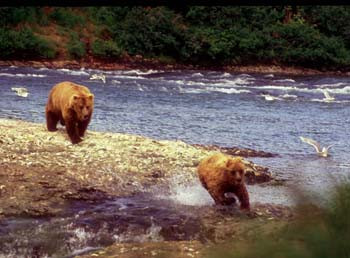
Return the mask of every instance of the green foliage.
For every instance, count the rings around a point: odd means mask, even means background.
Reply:
[[[309,22],[309,23],[314,25],[320,32],[328,36],[337,36],[343,39],[347,46],[350,47],[350,6],[309,6],[304,8],[305,17]]]
[[[138,7],[133,7],[126,15],[123,21],[116,29],[113,33],[114,40],[121,43],[119,44],[129,53],[133,55],[137,54],[150,55],[148,56],[157,55],[175,56],[178,54],[181,43],[181,17],[177,16],[174,12],[164,7],[158,7],[149,9]]]
[[[0,24],[1,26],[16,25],[20,23],[21,22],[32,22],[36,21],[36,8],[32,7],[1,7],[0,10],[0,17],[1,15]]]
[[[244,63],[255,62],[263,59],[265,55],[260,56],[259,52],[264,51],[267,44],[267,37],[260,31],[251,31],[247,28],[236,26],[231,27],[231,28],[218,31],[211,28],[200,27],[190,31],[187,38],[185,39],[185,43],[181,53],[183,60],[187,61],[192,60],[196,62],[205,63],[209,64],[214,62],[219,64],[236,63]]]
[[[72,34],[77,32],[86,33],[85,28],[95,28],[92,37],[98,39],[92,43],[91,48],[93,55],[103,58],[118,58],[124,51],[129,54],[173,60],[180,62],[204,65],[247,64],[267,63],[292,65],[331,70],[338,69],[347,69],[350,64],[350,6],[295,6],[288,9],[293,12],[290,19],[285,19],[287,6],[192,6],[170,7],[133,7],[129,6],[117,7],[107,7],[103,6],[78,8],[64,7],[0,7],[0,26],[4,29],[12,29],[18,32],[22,27],[30,27],[40,34],[40,26],[45,26],[53,22],[58,25],[55,29],[62,35]],[[85,45],[76,37],[72,37],[66,47],[72,58],[82,58],[86,52]],[[5,53],[0,56],[10,56],[20,50],[19,56],[31,56],[37,52],[23,54],[24,47],[19,47],[14,47],[3,48]],[[53,56],[49,50],[51,47],[43,42],[38,45],[40,56]],[[0,44],[4,46],[12,41],[8,39]],[[11,34],[2,32],[2,37],[7,38]],[[43,54],[46,50],[50,53]]]
[[[78,25],[82,25],[81,26],[85,24],[85,20],[83,16],[78,15],[75,13],[69,8],[60,7],[56,7],[53,11],[49,16],[49,18],[53,20],[59,25],[70,28],[73,28]]]
[[[213,250],[213,254],[208,257],[225,257],[238,258],[242,257],[249,258],[258,257],[262,258],[266,257],[271,258],[292,258],[296,257],[301,258],[323,258],[329,257],[346,258],[350,257],[350,248],[349,244],[350,238],[350,183],[338,187],[328,206],[326,207],[320,207],[312,201],[308,204],[299,205],[299,215],[295,222],[289,224],[280,231],[274,233],[268,237],[260,235],[241,244],[236,242],[232,250]]]
[[[84,42],[80,41],[77,33],[71,33],[70,38],[70,39],[67,44],[67,49],[69,54],[71,58],[77,59],[81,59],[86,53],[86,50]]]
[[[287,24],[278,24],[265,31],[272,36],[269,41],[269,48],[274,49],[275,52],[278,59],[283,63],[320,68],[331,66],[345,65],[349,64],[350,51],[345,48],[344,42],[340,38],[334,37],[328,37],[306,24],[294,21]]]
[[[0,54],[1,58],[10,59],[27,59],[31,58],[35,59],[39,57],[40,58],[54,58],[56,54],[53,44],[48,41],[44,39],[34,35],[31,29],[25,28],[19,31],[12,30],[1,28],[0,31]]]
[[[98,39],[92,43],[92,51],[93,55],[94,55],[101,58],[117,58],[121,56],[122,52],[121,48],[113,41],[111,40],[105,41]]]
[[[243,26],[249,28],[261,29],[265,26],[271,25],[283,19],[283,8],[279,7],[241,7],[237,6],[233,7],[214,7],[216,6],[209,7],[193,6],[195,7],[190,7],[185,17],[187,22],[195,26],[206,26],[213,27],[217,29],[227,29],[233,26]]]
[[[117,21],[118,23],[118,20],[123,20],[130,10],[132,8],[128,7],[103,7],[97,8],[92,6],[89,10],[90,17],[95,20],[96,23],[100,25],[113,26],[114,26]]]

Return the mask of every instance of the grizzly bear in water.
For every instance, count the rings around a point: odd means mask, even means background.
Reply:
[[[236,195],[240,202],[240,208],[246,210],[250,210],[249,196],[244,181],[244,173],[245,167],[241,157],[232,157],[221,153],[217,153],[202,160],[198,167],[198,172],[199,178],[202,184],[208,191],[214,200],[216,204],[227,205],[235,203],[235,198],[230,198],[225,196],[225,193],[232,193]]]
[[[87,87],[70,82],[61,82],[54,86],[49,93],[46,109],[46,115],[47,129],[50,131],[56,131],[58,120],[63,125],[65,125],[67,133],[70,138],[72,143],[75,144],[81,142],[88,125],[91,119],[94,105],[94,96]]]

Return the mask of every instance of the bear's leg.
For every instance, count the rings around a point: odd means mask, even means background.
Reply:
[[[65,120],[66,124],[66,127],[67,133],[70,138],[72,143],[75,144],[76,144],[82,141],[78,134],[78,130],[75,122],[70,120]]]
[[[228,205],[236,204],[237,201],[235,197],[233,196],[227,196],[225,193],[226,203],[230,204]]]
[[[65,122],[62,116],[60,116],[59,120],[62,126],[65,126]]]
[[[80,137],[83,137],[86,130],[90,121],[90,116],[88,119],[82,122],[78,122],[78,133]]]
[[[46,111],[46,117],[47,127],[48,131],[57,131],[57,123],[59,119],[57,115],[56,114],[52,112]]]
[[[240,208],[243,210],[250,210],[250,205],[248,192],[246,188],[245,184],[241,184],[240,186],[236,186],[234,190],[235,195],[237,196],[240,202]]]
[[[225,192],[220,189],[216,189],[214,190],[208,190],[209,194],[211,195],[214,200],[216,204],[223,205],[229,205],[234,203],[236,201],[232,198],[226,198],[225,196]]]

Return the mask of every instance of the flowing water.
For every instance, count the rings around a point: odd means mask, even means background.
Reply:
[[[89,130],[138,134],[157,139],[182,140],[189,143],[214,144],[227,147],[234,146],[266,151],[279,154],[273,158],[252,158],[251,160],[270,169],[278,177],[287,180],[290,184],[300,186],[312,193],[327,193],[335,183],[349,179],[350,165],[349,142],[350,116],[350,77],[310,76],[290,76],[274,74],[241,74],[218,71],[170,71],[152,70],[104,71],[106,83],[99,80],[90,80],[90,75],[103,72],[95,70],[41,69],[10,67],[2,67],[0,71],[0,118],[17,118],[29,121],[45,123],[44,109],[49,91],[54,84],[67,80],[88,86],[95,95],[95,109]],[[65,246],[56,252],[68,254],[75,250],[99,246],[118,241],[159,241],[171,239],[199,239],[205,237],[201,235],[201,225],[195,223],[198,210],[210,207],[212,200],[196,181],[191,186],[178,184],[175,178],[173,190],[166,200],[159,199],[156,195],[113,200],[93,207],[81,207],[76,219],[69,216],[54,219],[40,220],[21,220],[5,221],[0,229],[0,235],[9,237],[7,242],[2,240],[2,247],[9,246],[6,250],[20,250],[24,253],[42,251],[25,248],[29,245],[34,246],[25,230],[35,227],[35,233],[44,236],[53,228],[57,239],[65,239]],[[252,202],[272,203],[289,205],[293,203],[293,199],[284,187],[269,188],[258,186],[248,186]],[[324,145],[334,144],[327,158],[318,157],[313,147],[300,141],[299,136],[312,138]],[[25,98],[16,95],[11,87],[24,87],[28,89],[29,95]],[[334,97],[334,101],[325,98],[325,91]],[[168,232],[173,225],[178,225],[172,235]],[[167,207],[164,211],[158,207]],[[97,216],[91,216],[92,210]],[[78,203],[74,209],[79,209]]]

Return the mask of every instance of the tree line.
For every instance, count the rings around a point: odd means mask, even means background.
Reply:
[[[154,58],[167,63],[180,63],[207,66],[232,65],[268,64],[291,65],[329,70],[348,69],[350,62],[350,6],[190,6],[168,7],[123,6],[117,7],[0,7],[0,59],[55,59],[62,49],[73,59],[80,59],[90,55],[100,59],[115,60],[126,55],[132,56],[139,55],[148,58]],[[56,41],[44,32],[49,25],[55,26],[57,32],[67,39],[64,43]]]

